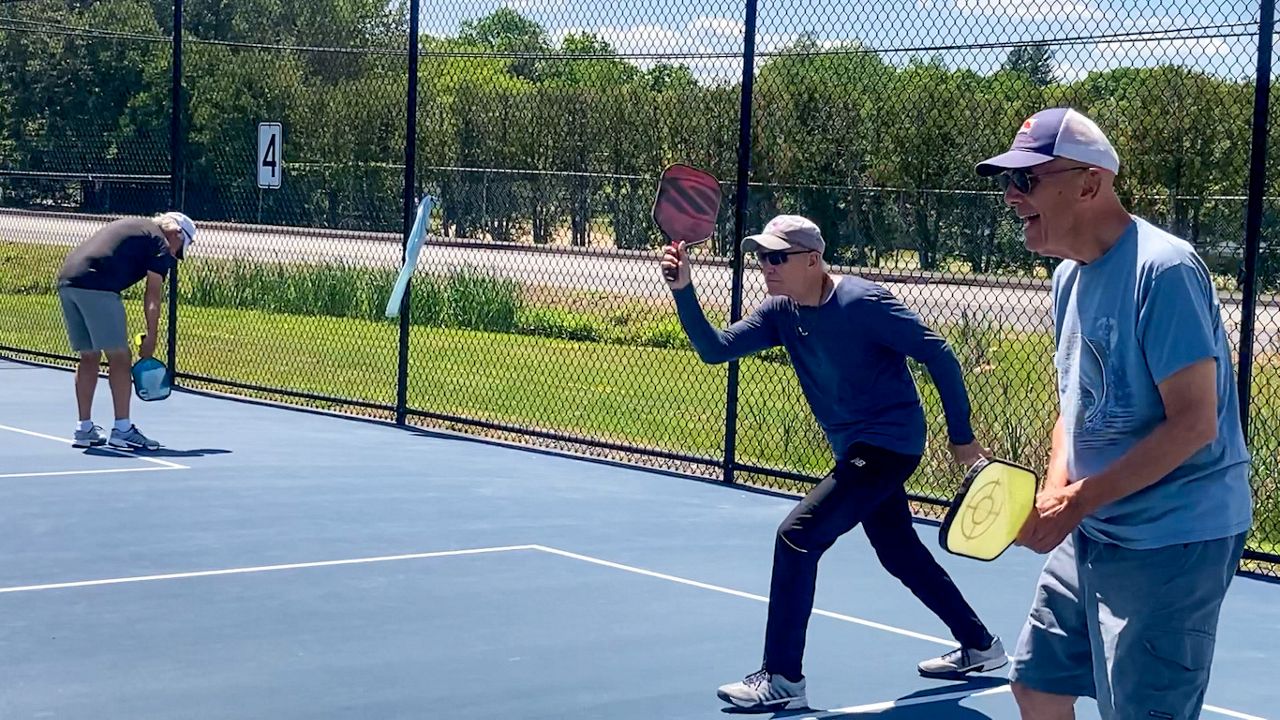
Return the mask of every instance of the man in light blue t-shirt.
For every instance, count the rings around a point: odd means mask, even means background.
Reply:
[[[1206,267],[1189,244],[1128,213],[1113,189],[1120,160],[1099,126],[1075,110],[1054,107],[1025,120],[1009,151],[977,165],[978,174],[1000,179],[1007,202],[1021,218],[1028,250],[1063,260],[1052,277],[1059,410],[1045,484],[1019,543],[1048,556],[1029,615],[1012,658],[1013,691],[1025,720],[1073,718],[1076,697],[1096,697],[1103,718],[1186,719],[1199,717],[1209,677],[1220,607],[1241,556],[1252,519],[1248,453],[1242,430],[1230,351],[1215,290]]]

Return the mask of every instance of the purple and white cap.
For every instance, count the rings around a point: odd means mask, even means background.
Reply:
[[[979,176],[992,176],[1009,169],[1027,168],[1059,158],[1071,159],[1116,173],[1120,170],[1118,155],[1102,131],[1092,120],[1072,108],[1053,108],[1039,112],[1025,120],[1016,135],[1009,151],[978,164],[976,169]]]

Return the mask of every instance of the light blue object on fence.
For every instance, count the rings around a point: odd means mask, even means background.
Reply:
[[[424,195],[418,206],[416,218],[408,239],[403,263],[385,310],[385,317],[394,318],[399,316],[403,296],[416,267],[419,253],[425,241],[430,222],[430,213],[437,200],[429,195]]]

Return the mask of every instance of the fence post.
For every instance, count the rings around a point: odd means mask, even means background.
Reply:
[[[1256,75],[1245,235],[1244,280],[1240,336],[1238,390],[1242,426],[1247,439],[1249,430],[1254,329],[1257,297],[1257,265],[1260,243],[1260,231],[1264,205],[1267,147],[1269,131],[1269,100],[1271,81],[1275,0],[1260,0],[1260,7]]]
[[[171,176],[170,199],[170,210],[184,210],[182,179],[183,175],[182,88],[183,51],[183,22],[184,0],[174,0],[173,6],[171,107],[170,130],[170,172]],[[178,263],[174,263],[169,279],[168,295],[167,346],[167,364],[171,373],[176,373],[177,326],[179,281],[178,276]]]
[[[415,177],[418,73],[419,53],[419,26],[420,0],[410,0],[409,7],[408,56],[408,76],[406,106],[406,125],[404,170],[402,262],[406,259],[408,239],[414,223],[416,203]],[[412,278],[410,278],[401,301],[399,317],[399,332],[395,423],[405,425],[407,414],[407,390]]]
[[[743,261],[740,241],[745,236],[752,146],[752,119],[757,8],[757,0],[746,0],[744,30],[743,63],[742,73],[734,230],[731,252],[732,279],[730,321],[740,320],[742,309],[743,273]],[[725,440],[724,481],[730,483],[735,480],[737,407],[739,394],[739,362],[735,360],[728,363]]]

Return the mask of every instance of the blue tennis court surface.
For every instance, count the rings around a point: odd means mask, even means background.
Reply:
[[[729,717],[714,689],[759,668],[774,530],[795,500],[631,469],[299,411],[180,392],[160,403],[133,403],[133,421],[167,448],[139,455],[69,447],[75,416],[71,373],[0,361],[0,661],[0,718],[485,718],[609,718],[621,720]],[[952,648],[944,626],[879,566],[859,530],[843,538],[823,560],[806,658],[811,710],[786,716],[1001,720],[1018,717],[1002,669],[967,684],[918,678],[914,664]],[[1224,610],[1206,718],[1280,718],[1275,666],[1280,639],[1280,585],[1237,577]],[[990,565],[936,553],[989,625],[1012,645],[1029,604],[1042,558],[1017,547]],[[95,406],[98,424],[109,425],[110,398],[103,380]],[[1078,718],[1098,718],[1093,702],[1079,702]],[[917,529],[935,549],[937,528],[922,523]]]

